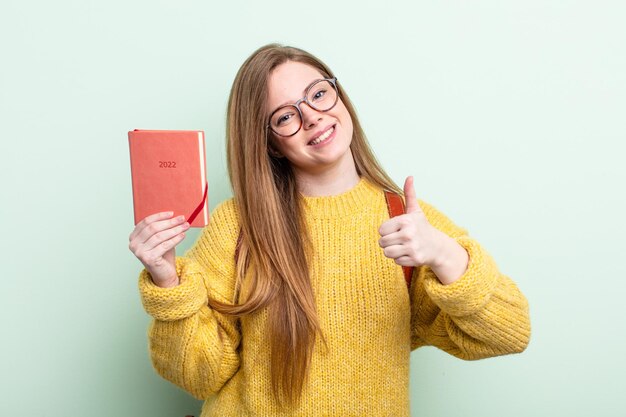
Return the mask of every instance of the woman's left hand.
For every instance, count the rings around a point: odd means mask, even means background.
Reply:
[[[405,182],[404,187],[406,206],[405,214],[397,216],[383,223],[379,230],[380,235],[379,244],[383,249],[386,257],[394,259],[398,265],[407,266],[419,266],[426,265],[435,267],[441,263],[447,246],[451,238],[431,225],[428,221],[417,200],[413,183],[413,176],[408,176]]]

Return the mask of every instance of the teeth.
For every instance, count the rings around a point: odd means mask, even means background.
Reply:
[[[334,127],[333,127],[329,129],[324,133],[314,140],[310,142],[311,145],[315,145],[320,143],[329,137],[334,131]]]

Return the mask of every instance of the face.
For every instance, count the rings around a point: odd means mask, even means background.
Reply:
[[[270,140],[276,150],[290,161],[295,170],[312,174],[320,173],[328,169],[345,164],[354,164],[351,153],[350,147],[353,131],[352,120],[345,106],[339,97],[335,106],[330,110],[323,112],[313,109],[306,103],[302,102],[299,106],[302,116],[302,127],[295,135],[288,137],[282,137],[270,131]],[[266,110],[267,118],[277,109],[287,104],[293,104],[303,97],[308,87],[316,81],[325,78],[316,69],[308,65],[296,62],[289,61],[275,68],[270,75],[268,89],[268,105]]]

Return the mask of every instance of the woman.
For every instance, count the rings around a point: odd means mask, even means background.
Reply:
[[[409,362],[411,350],[430,344],[462,359],[470,360],[524,351],[531,333],[526,300],[513,282],[499,270],[489,254],[463,230],[430,205],[416,198],[410,176],[404,186],[407,213],[391,218],[384,191],[403,194],[375,160],[348,97],[328,67],[311,55],[299,49],[272,44],[255,51],[241,67],[231,89],[227,119],[228,170],[235,196],[216,207],[209,224],[185,256],[175,257],[175,246],[183,240],[187,222],[168,213],[157,213],[139,222],[130,236],[130,248],[145,266],[138,281],[145,310],[154,317],[149,332],[151,358],[158,373],[205,402],[201,416],[409,416]],[[408,289],[400,265],[414,268]]]

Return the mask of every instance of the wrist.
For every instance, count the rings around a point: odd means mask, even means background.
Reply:
[[[172,288],[177,286],[180,284],[180,280],[178,276],[176,276],[171,279],[159,282],[155,282],[153,279],[153,283],[157,286],[163,288]]]
[[[459,244],[456,240],[446,235],[445,235],[439,257],[434,260],[430,267],[443,285],[448,285],[456,281],[466,272],[469,260],[469,256],[464,247]]]
[[[449,236],[441,232],[440,235],[441,237],[439,241],[439,249],[437,253],[432,262],[427,265],[433,270],[440,269],[446,267],[449,263],[450,258],[454,255],[454,249],[453,245],[458,243]]]

